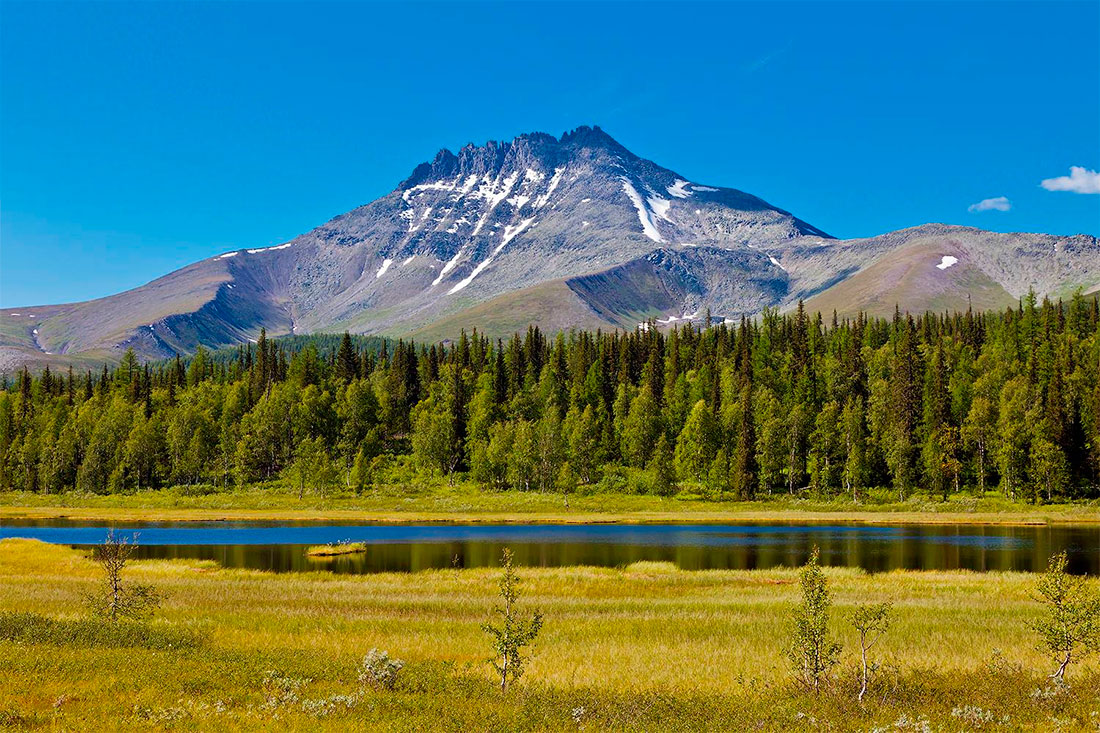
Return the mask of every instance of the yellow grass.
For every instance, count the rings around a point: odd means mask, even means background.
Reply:
[[[873,524],[1039,524],[1100,522],[1100,504],[1031,505],[992,496],[981,500],[954,496],[950,502],[934,502],[919,496],[902,503],[889,500],[856,504],[846,499],[822,500],[777,497],[766,502],[703,501],[695,497],[670,497],[605,494],[570,496],[567,504],[561,495],[529,492],[486,492],[471,485],[451,486],[392,487],[363,495],[347,493],[324,497],[309,495],[300,500],[295,492],[261,487],[194,497],[167,490],[118,495],[0,493],[0,521],[7,518],[133,521],[298,520],[370,521],[384,523],[449,522],[540,523],[636,523],[774,521],[840,521]]]
[[[0,642],[0,712],[62,728],[124,720],[148,723],[151,716],[182,715],[173,725],[212,726],[209,707],[230,700],[224,723],[245,728],[265,727],[271,720],[258,715],[265,669],[314,680],[308,688],[317,696],[355,689],[355,664],[374,646],[409,662],[409,673],[443,686],[429,695],[437,701],[456,696],[448,715],[500,715],[517,728],[569,725],[567,710],[532,711],[513,699],[492,695],[485,636],[479,627],[494,606],[498,570],[449,570],[353,576],[323,572],[278,574],[221,568],[209,562],[177,560],[133,562],[126,572],[131,581],[152,584],[167,595],[156,622],[209,634],[202,652],[64,647]],[[671,694],[684,705],[728,707],[748,695],[759,705],[772,698],[811,710],[814,704],[786,692],[790,679],[783,655],[787,614],[797,595],[797,572],[789,569],[746,571],[684,571],[666,563],[638,563],[622,568],[521,568],[524,608],[540,608],[547,619],[525,678],[527,706],[572,695],[600,701],[606,716],[628,701]],[[855,661],[855,638],[845,619],[856,603],[892,601],[895,609],[893,626],[874,654],[896,667],[899,678],[919,687],[927,671],[951,680],[940,700],[908,703],[945,715],[968,694],[966,685],[990,664],[1020,665],[1025,685],[1039,686],[1050,665],[1026,625],[1039,611],[1031,596],[1035,576],[1020,573],[896,572],[872,576],[853,568],[826,570],[835,598],[834,631],[845,646],[843,668],[848,675]],[[81,551],[28,540],[0,541],[0,612],[30,612],[61,619],[81,616],[80,595],[95,588],[99,570]],[[424,721],[425,692],[415,690],[380,698],[382,707],[410,704],[403,722]],[[899,701],[861,712],[867,723],[899,714]],[[340,717],[344,725],[390,728],[385,718]],[[452,679],[472,679],[478,692],[450,690]],[[1081,703],[1080,716],[1100,707],[1095,691]],[[785,727],[772,718],[776,702],[762,714],[766,727]],[[1008,708],[1016,716],[1043,716],[1046,710]],[[645,708],[642,729],[654,725],[655,708]],[[1016,707],[1028,705],[1030,689],[1018,689]],[[485,700],[481,711],[461,701],[471,695]],[[850,688],[835,692],[839,704],[850,705]],[[1095,671],[1073,670],[1078,680],[1096,680]],[[321,723],[306,716],[301,730]],[[708,713],[694,719],[705,729]],[[289,721],[303,715],[288,708]]]

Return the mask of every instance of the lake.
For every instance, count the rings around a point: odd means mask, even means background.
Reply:
[[[669,561],[685,569],[746,569],[802,565],[815,545],[819,547],[823,564],[859,567],[874,573],[898,569],[947,569],[1036,571],[1043,569],[1051,553],[1067,550],[1072,572],[1100,575],[1100,525],[1008,526],[972,525],[871,525],[851,523],[605,524],[419,524],[401,525],[215,521],[198,522],[117,523],[113,525],[123,535],[137,535],[137,558],[192,558],[213,560],[224,566],[282,572],[314,570],[353,573],[495,566],[504,547],[512,548],[518,564],[533,566],[588,565],[614,567],[641,561]],[[0,538],[23,537],[81,547],[101,542],[108,531],[108,524],[62,520],[4,520],[0,526]],[[363,553],[320,560],[306,557],[307,547],[342,541],[366,542],[370,547]]]

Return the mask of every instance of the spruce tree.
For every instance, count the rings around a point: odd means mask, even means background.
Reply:
[[[349,332],[345,331],[338,351],[336,357],[336,372],[339,379],[349,382],[355,379],[359,376],[359,360],[352,342]]]

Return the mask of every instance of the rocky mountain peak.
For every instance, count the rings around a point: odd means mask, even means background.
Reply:
[[[543,132],[522,133],[509,141],[488,140],[484,145],[466,144],[456,154],[447,149],[441,149],[431,161],[418,165],[409,177],[397,186],[399,192],[424,183],[467,175],[494,176],[504,171],[532,169],[544,172],[566,164],[583,150],[597,150],[625,160],[638,159],[598,126],[582,126],[564,133],[558,138]]]
[[[571,131],[565,132],[558,141],[562,145],[568,145],[576,147],[602,148],[618,152],[629,152],[610,135],[597,125],[591,126],[580,126]]]

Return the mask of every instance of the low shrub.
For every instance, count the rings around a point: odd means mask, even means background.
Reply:
[[[209,496],[221,493],[228,493],[227,489],[211,484],[202,483],[198,484],[176,485],[170,491],[181,497],[198,497]]]
[[[582,489],[578,493],[587,494],[611,493],[637,495],[646,495],[655,493],[654,477],[650,471],[637,468],[608,464],[602,468],[602,476],[598,482]]]
[[[364,658],[358,669],[358,680],[360,684],[372,687],[379,690],[392,690],[396,682],[398,674],[404,666],[404,661],[397,659],[391,659],[386,651],[380,651],[373,647]]]

